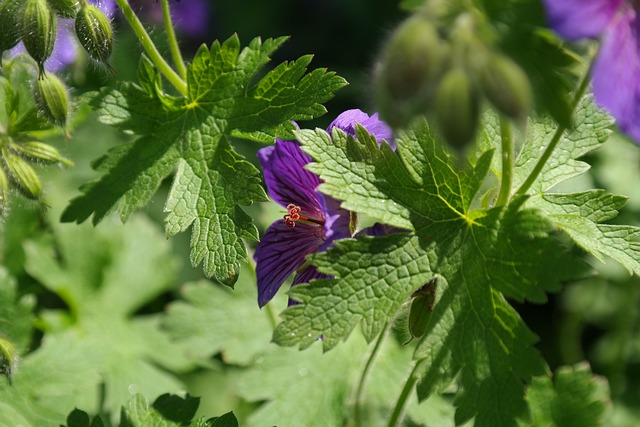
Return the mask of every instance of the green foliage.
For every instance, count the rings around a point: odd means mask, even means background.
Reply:
[[[243,239],[258,240],[258,232],[251,219],[241,207],[266,199],[257,169],[235,152],[230,143],[229,136],[245,138],[263,142],[272,142],[275,136],[289,136],[292,128],[291,120],[307,120],[323,114],[325,110],[321,103],[332,97],[333,92],[345,84],[344,80],[323,69],[317,69],[305,74],[312,56],[304,56],[295,61],[279,64],[256,82],[257,74],[285,39],[255,39],[241,51],[237,35],[222,43],[216,42],[209,48],[201,47],[187,70],[188,95],[184,98],[175,98],[163,92],[160,76],[149,60],[143,59],[138,70],[139,85],[125,82],[119,90],[107,90],[94,99],[102,121],[140,136],[131,144],[119,146],[95,163],[95,168],[105,175],[83,187],[83,194],[72,201],[62,216],[62,220],[82,222],[93,214],[93,223],[99,222],[107,212],[116,207],[124,221],[136,209],[146,204],[168,174],[176,172],[166,206],[166,233],[171,236],[192,227],[191,263],[195,266],[202,262],[206,274],[227,285],[233,285],[237,279],[241,262],[247,257]]]
[[[237,427],[238,423],[232,411],[219,417],[211,418],[207,420],[203,417],[194,419],[195,414],[199,404],[199,400],[188,395],[184,397],[166,394],[159,396],[150,407],[146,398],[141,394],[136,394],[121,408],[121,416],[120,427],[144,427],[148,426],[159,427]],[[74,409],[67,418],[67,423],[65,427],[101,427],[105,425],[101,417],[97,416],[90,420],[89,415],[83,411]]]
[[[274,331],[274,341],[281,345],[299,345],[302,349],[310,346],[322,335],[323,349],[329,350],[347,337],[358,324],[362,323],[362,331],[368,342],[376,337],[414,291],[432,278],[433,274],[429,269],[429,255],[421,248],[417,237],[406,234],[395,234],[390,236],[377,238],[365,237],[355,240],[337,242],[335,248],[311,258],[321,272],[332,275],[337,279],[314,280],[311,284],[297,286],[290,291],[290,297],[302,304],[291,307],[283,313],[283,320]]]
[[[149,396],[181,388],[180,382],[165,370],[186,370],[193,366],[184,356],[180,347],[170,342],[168,337],[160,330],[157,315],[135,315],[136,311],[173,285],[177,266],[175,258],[169,254],[169,245],[149,221],[135,216],[127,226],[105,223],[98,230],[90,226],[55,226],[53,240],[43,237],[25,243],[27,272],[65,303],[66,309],[44,310],[38,323],[46,332],[42,344],[36,351],[24,356],[14,376],[13,385],[0,384],[0,425],[40,425],[47,420],[60,420],[74,407],[90,408],[93,413],[100,397],[105,410],[114,410],[127,400],[132,389]]]
[[[526,398],[529,405],[530,413],[527,421],[518,420],[520,426],[594,427],[603,425],[608,389],[606,383],[600,378],[592,376],[589,366],[584,364],[571,367],[563,367],[557,370],[553,381],[549,376],[535,377],[527,391]]]

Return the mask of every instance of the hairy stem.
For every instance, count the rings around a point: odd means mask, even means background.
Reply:
[[[563,135],[567,130],[567,126],[559,125],[547,147],[531,172],[525,181],[516,192],[514,196],[524,196],[539,176]],[[590,69],[588,69],[583,78],[575,94],[572,106],[572,115],[586,91],[590,81]]]
[[[391,326],[391,322],[388,322],[380,333],[367,359],[367,361],[361,373],[354,399],[354,412],[355,426],[359,427],[363,425],[362,420],[362,409],[361,407],[366,383],[370,375],[371,370],[382,346],[384,340],[388,334]]]
[[[186,80],[186,69],[177,40],[173,26],[169,6],[169,0],[162,0],[162,7],[165,30],[169,46],[177,72],[183,80]]]
[[[387,424],[387,427],[398,427],[404,415],[405,409],[415,385],[418,379],[417,375],[418,368],[420,364],[420,361],[416,361],[412,370],[409,375],[401,392],[396,402],[395,406]]]
[[[137,36],[150,59],[170,83],[183,95],[187,95],[187,85],[177,73],[171,68],[160,54],[153,42],[140,21],[126,0],[115,0],[120,9]]]
[[[497,201],[497,206],[501,206],[507,204],[509,199],[512,186],[513,176],[513,156],[514,146],[510,122],[503,116],[501,116],[500,121],[502,165],[502,170],[501,185]]]

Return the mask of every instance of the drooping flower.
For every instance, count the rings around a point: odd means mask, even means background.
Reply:
[[[311,158],[301,150],[298,142],[277,139],[275,145],[258,150],[258,157],[262,165],[268,192],[273,200],[288,210],[283,219],[275,221],[267,230],[259,243],[254,256],[258,287],[258,301],[260,308],[269,302],[290,275],[297,272],[292,285],[308,282],[312,279],[328,277],[306,263],[306,255],[325,250],[336,240],[352,236],[350,225],[351,216],[349,212],[341,208],[338,201],[317,191],[317,187],[321,182],[318,176],[305,169],[305,165],[311,162]],[[388,126],[377,118],[377,114],[370,116],[359,110],[347,110],[337,117],[326,130],[330,133],[334,126],[355,137],[355,122],[359,123],[377,138],[380,144],[383,139],[391,143],[393,133]]]
[[[640,3],[634,0],[544,0],[550,26],[560,35],[569,40],[601,37],[601,45],[592,70],[593,91],[597,102],[614,116],[620,129],[640,143],[640,22],[638,18]]]

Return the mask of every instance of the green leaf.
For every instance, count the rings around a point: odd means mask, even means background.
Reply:
[[[231,411],[219,417],[216,417],[210,420],[213,422],[210,427],[238,427],[238,422],[235,416]]]
[[[580,427],[593,427],[605,425],[604,413],[609,399],[609,391],[605,380],[593,376],[587,363],[570,367],[562,367],[558,369],[553,380],[548,376],[535,377],[527,391],[526,399],[529,405],[529,418],[525,421],[519,419],[519,426]]]
[[[255,39],[241,51],[238,38],[235,34],[223,43],[214,42],[210,49],[202,46],[189,66],[187,75],[188,93],[184,98],[171,97],[163,93],[158,73],[145,58],[141,62],[138,74],[140,85],[124,83],[119,90],[109,90],[95,98],[102,121],[140,136],[133,143],[117,147],[94,165],[104,175],[81,188],[84,194],[73,200],[62,215],[62,221],[82,222],[92,215],[94,224],[101,221],[107,212],[116,207],[124,221],[135,210],[147,204],[165,177],[176,171],[173,186],[166,203],[166,231],[169,237],[192,227],[191,261],[194,266],[202,263],[206,274],[227,285],[233,285],[237,279],[241,263],[247,256],[243,240],[258,240],[258,232],[251,218],[241,207],[266,199],[258,169],[234,151],[229,141],[230,136],[247,138],[269,143],[277,136],[291,136],[292,120],[308,120],[327,112],[321,104],[333,96],[333,92],[346,84],[343,79],[323,69],[306,72],[312,56],[304,56],[295,61],[282,63],[257,80],[257,75],[285,38],[261,40]]]
[[[4,339],[11,342],[18,354],[22,354],[26,352],[32,338],[34,317],[33,310],[36,301],[32,295],[26,295],[19,298],[16,292],[16,284],[14,278],[10,276],[4,268],[0,267],[0,310],[0,339]]]
[[[367,341],[374,339],[414,291],[432,278],[434,274],[429,270],[429,254],[421,249],[418,237],[404,233],[379,238],[363,237],[357,240],[341,240],[325,253],[314,255],[311,259],[320,272],[334,276],[335,279],[314,280],[311,284],[295,286],[290,292],[290,297],[301,303],[285,310],[282,315],[283,319],[274,332],[274,341],[281,345],[289,346],[298,345],[302,348],[310,347],[321,335],[324,350],[329,350],[347,337],[358,324],[362,324],[362,330]]]
[[[545,363],[533,346],[536,339],[504,297],[545,303],[547,292],[557,291],[562,281],[576,276],[583,266],[570,258],[567,250],[550,234],[555,228],[538,210],[523,208],[526,198],[515,199],[510,205],[483,211],[473,211],[474,200],[491,162],[490,150],[479,157],[474,166],[459,172],[455,162],[429,133],[426,123],[420,122],[397,138],[398,152],[394,153],[384,147],[379,151],[373,139],[359,128],[356,140],[334,131],[333,142],[322,132],[297,131],[306,151],[318,162],[308,166],[325,181],[319,189],[342,201],[342,206],[394,224],[415,229],[421,248],[430,255],[419,260],[421,271],[429,271],[440,276],[434,309],[426,333],[414,355],[425,367],[418,386],[418,397],[423,399],[446,386],[458,376],[461,390],[455,403],[457,407],[455,419],[458,425],[476,416],[476,426],[514,425],[516,417],[525,410],[522,383],[545,371]],[[359,270],[376,269],[378,261],[365,251],[349,247],[347,252],[339,242],[335,245],[341,256],[331,257],[331,252],[312,258],[334,262],[329,273],[338,276],[337,282],[315,281],[299,293],[295,288],[291,296],[300,298],[302,304],[285,311],[285,326],[289,316],[305,312],[307,304],[328,309],[328,304],[319,305],[308,295],[338,293],[340,289],[358,288],[356,277],[347,277],[340,269],[352,269],[351,258],[362,259]],[[353,313],[346,309],[328,311],[333,325],[348,325]],[[326,314],[316,309],[306,311],[306,325],[313,325]],[[344,293],[332,301],[334,306],[349,307]],[[304,345],[318,336],[312,328],[312,336],[292,338]],[[384,300],[391,290],[386,289],[372,300]],[[394,291],[408,291],[403,283],[393,284]],[[285,342],[286,331],[275,336]],[[302,314],[295,324],[302,326],[304,322]],[[381,201],[387,204],[384,209],[376,208]]]
[[[181,427],[190,423],[199,405],[199,399],[190,396],[182,397],[174,395],[165,394],[157,398],[150,407],[146,398],[141,394],[136,394],[122,407],[121,414],[120,427],[144,427],[148,426],[161,427]]]
[[[179,372],[193,368],[194,364],[185,358],[183,349],[160,330],[159,315],[136,315],[136,312],[173,286],[177,270],[177,261],[170,253],[170,245],[155,226],[137,215],[125,227],[106,220],[100,227],[54,224],[54,242],[44,238],[26,242],[26,271],[62,301],[69,309],[45,310],[39,323],[46,331],[39,349],[23,357],[11,388],[0,383],[0,425],[38,426],[62,421],[74,407],[83,408],[97,414],[99,403],[105,412],[115,413],[134,391],[149,396],[156,396],[168,390],[180,390],[185,386],[167,371]]]
[[[608,138],[611,133],[610,127],[613,123],[613,119],[596,106],[592,96],[588,95],[582,99],[576,110],[573,128],[561,136],[559,143],[539,176],[528,192],[535,194],[544,192],[564,181],[584,173],[589,169],[589,165],[577,159],[602,145]],[[547,119],[542,119],[542,121],[530,123],[527,138],[515,162],[514,175],[514,189],[518,188],[526,179],[533,169],[538,159],[556,132],[557,124]],[[496,135],[493,140],[499,143],[499,139]]]
[[[268,338],[272,332],[272,327],[267,315],[257,309],[257,288],[255,284],[255,276],[245,264],[240,281],[232,292],[227,288],[204,281],[184,285],[181,291],[184,301],[175,301],[167,308],[167,315],[163,322],[164,329],[176,340],[189,349],[188,356],[203,362],[208,360],[217,353],[221,353],[223,359],[227,364],[250,365],[270,344]]]
[[[490,164],[492,152],[485,153],[477,162],[475,166],[459,175],[450,156],[432,136],[426,122],[422,120],[418,122],[414,129],[397,135],[398,155],[394,154],[388,146],[383,144],[379,150],[376,139],[363,128],[357,125],[357,140],[347,136],[338,129],[334,129],[332,139],[322,130],[311,131],[303,130],[295,132],[304,149],[318,163],[312,163],[306,167],[321,177],[324,182],[318,187],[321,191],[341,201],[342,208],[366,214],[384,223],[407,229],[415,229],[419,237],[439,238],[435,234],[442,228],[437,225],[443,220],[453,227],[453,223],[462,224],[472,221],[470,214],[470,205],[486,174]]]
[[[628,225],[619,225],[599,224],[599,222],[614,218],[626,201],[626,197],[605,194],[603,190],[593,190],[588,192],[568,194],[543,194],[539,197],[532,199],[532,204],[542,209],[551,221],[564,231],[582,248],[603,262],[605,254],[622,264],[631,273],[640,274],[640,227]]]

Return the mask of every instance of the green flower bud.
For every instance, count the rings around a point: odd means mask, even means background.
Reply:
[[[0,375],[6,376],[10,382],[17,366],[18,358],[17,352],[13,344],[9,341],[0,337]]]
[[[82,46],[93,59],[105,63],[111,55],[112,47],[112,31],[110,22],[106,15],[97,7],[89,5],[83,5],[75,20],[75,28],[76,34]]]
[[[423,111],[428,107],[433,90],[438,80],[446,58],[447,46],[440,38],[436,28],[428,19],[420,15],[414,15],[402,23],[393,34],[383,50],[381,57],[381,67],[375,83],[377,100],[381,117],[392,126],[400,126],[406,124],[414,115]]]
[[[531,85],[527,76],[521,68],[514,62],[510,59],[502,55],[493,54],[488,60],[480,74],[480,78],[481,86],[487,98],[496,108],[500,112],[509,117],[516,119],[520,119],[526,116],[531,109],[533,101],[533,97]]]
[[[44,71],[43,64],[52,54],[57,32],[57,22],[56,17],[53,11],[49,6],[46,0],[26,0],[25,3],[22,16],[22,40],[28,53],[39,64],[41,76]]]
[[[20,30],[20,23],[18,19],[20,6],[21,7],[24,0],[3,0],[0,4],[0,56],[3,51],[13,48],[20,40],[21,31]]]
[[[75,18],[77,14],[80,7],[80,3],[79,0],[48,0],[57,15],[63,18]]]
[[[4,211],[5,207],[7,206],[9,195],[9,182],[4,170],[0,166],[0,213]]]
[[[17,153],[25,157],[35,160],[51,163],[62,163],[68,166],[72,166],[73,162],[61,155],[57,149],[50,145],[39,141],[26,141],[28,142],[15,143],[11,143],[10,147]]]
[[[38,79],[34,96],[40,111],[50,120],[55,124],[64,127],[66,124],[68,116],[68,107],[69,103],[67,90],[63,82],[56,75],[44,72],[41,79]]]
[[[478,92],[468,75],[460,66],[449,71],[443,78],[438,88],[435,104],[435,116],[440,129],[447,142],[456,148],[460,148],[468,144],[474,136],[479,118],[479,99]]]
[[[21,192],[27,197],[33,199],[38,199],[42,192],[42,189],[40,181],[34,169],[29,164],[29,163],[20,157],[12,153],[4,147],[2,150],[2,154],[9,173],[13,181]]]
[[[420,338],[425,332],[430,320],[435,302],[436,296],[437,278],[434,278],[413,294],[414,298],[410,308],[408,326],[412,338]]]

